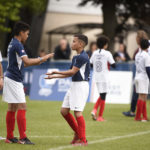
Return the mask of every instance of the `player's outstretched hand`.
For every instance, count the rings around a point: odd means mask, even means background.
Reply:
[[[57,71],[53,71],[49,73],[46,73],[46,75],[50,75],[57,74]]]
[[[47,75],[49,76],[45,77],[45,79],[53,79],[55,77],[51,75]]]
[[[48,60],[46,59],[52,58],[54,55],[54,53],[49,53],[51,54],[48,54],[44,56],[43,56],[41,61],[44,62]]]

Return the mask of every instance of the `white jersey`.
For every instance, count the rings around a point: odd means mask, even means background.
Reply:
[[[2,62],[2,58],[1,51],[0,52],[0,62]]]
[[[150,54],[149,56],[148,52],[141,50],[136,54],[135,58],[136,72],[135,79],[145,80],[149,80],[146,72],[146,68],[144,67],[150,67]]]
[[[112,55],[109,51],[103,49],[99,50],[99,49],[97,50],[93,53],[91,57],[90,62],[91,63],[93,64],[94,77],[96,82],[108,82],[109,80],[109,75],[108,62],[110,65],[115,63],[115,62]]]

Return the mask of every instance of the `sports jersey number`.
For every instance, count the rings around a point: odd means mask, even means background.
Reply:
[[[101,72],[102,70],[102,62],[100,61],[96,61],[96,72]]]

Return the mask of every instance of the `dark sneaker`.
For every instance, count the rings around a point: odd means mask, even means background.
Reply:
[[[6,137],[5,143],[18,143],[18,139],[15,137],[11,139],[7,139]]]
[[[17,142],[20,144],[23,144],[34,145],[36,144],[32,143],[27,137],[23,139],[21,139]]]
[[[128,117],[135,117],[135,113],[133,113],[130,111],[126,112],[123,112],[123,116],[124,115]]]

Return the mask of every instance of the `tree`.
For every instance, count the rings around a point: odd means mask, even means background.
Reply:
[[[120,33],[127,32],[130,26],[129,21],[128,23],[129,18],[133,18],[135,20],[134,25],[136,28],[141,29],[145,28],[147,25],[149,28],[150,22],[149,18],[150,16],[150,1],[148,0],[135,0],[137,1],[131,0],[89,0],[81,0],[81,3],[78,5],[82,6],[86,5],[88,2],[92,2],[93,5],[101,5],[102,7],[103,16],[104,20],[103,27],[103,33],[109,37],[110,39],[110,45],[111,49],[113,49],[114,37],[115,39],[116,35],[120,35]]]
[[[45,11],[46,9],[48,0],[0,0],[0,43],[0,48],[3,52],[3,55],[6,56],[7,54],[7,47],[9,42],[12,37],[12,36],[10,33],[13,27],[15,22],[19,20],[25,21],[27,23],[31,25],[31,31],[30,40],[27,41],[26,47],[30,47],[31,47],[32,51],[32,54],[30,55],[33,55],[33,53],[38,53],[36,52],[37,50],[39,45],[40,35],[41,34]],[[8,34],[4,33],[7,32],[8,32]],[[28,48],[27,49],[28,52]]]

